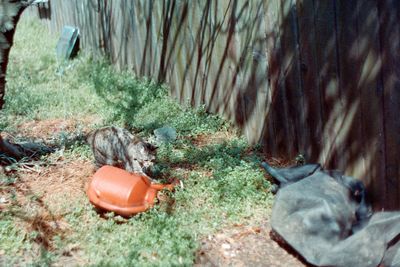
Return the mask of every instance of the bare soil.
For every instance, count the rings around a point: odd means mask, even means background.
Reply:
[[[206,134],[201,134],[197,136],[191,140],[193,144],[194,145],[198,147],[203,147],[209,145],[222,143],[230,138],[234,135],[236,135],[234,133],[226,132],[217,132],[211,136]]]
[[[27,205],[32,202],[32,198],[35,198],[37,204],[42,204],[42,212],[48,212],[55,216],[62,216],[62,214],[66,212],[65,199],[72,199],[74,202],[84,198],[86,189],[90,178],[94,173],[94,167],[91,161],[75,160],[68,161],[64,160],[57,163],[51,166],[39,167],[35,169],[22,171],[19,175],[20,179],[18,183],[16,183],[17,197],[18,202],[22,205]]]
[[[271,267],[286,266],[295,267],[306,266],[297,255],[291,254],[271,238],[272,234],[269,222],[266,219],[265,224],[254,226],[237,225],[230,229],[226,229],[214,235],[210,235],[206,238],[202,240],[201,247],[198,252],[197,259],[195,266],[267,266]]]
[[[36,233],[31,253],[22,255],[28,263],[40,254],[41,247],[45,247],[47,251],[52,251],[54,246],[54,237],[67,235],[71,230],[64,216],[72,211],[76,205],[73,203],[83,202],[87,201],[85,192],[90,178],[94,172],[93,164],[89,161],[77,160],[68,161],[64,160],[60,161],[50,166],[41,166],[29,169],[22,169],[18,174],[18,179],[11,187],[7,187],[6,191],[0,189],[0,194],[3,198],[3,204],[0,204],[0,212],[4,209],[11,211],[16,219],[16,223],[27,233]],[[72,245],[64,249],[63,255],[59,260],[60,266],[73,265],[86,265],[80,256],[82,252],[79,248]]]
[[[40,139],[49,138],[56,136],[63,132],[72,132],[81,131],[85,133],[89,132],[91,126],[99,121],[94,117],[84,117],[79,119],[61,119],[37,120],[26,122],[19,125],[17,127],[18,136],[22,136],[26,138]]]

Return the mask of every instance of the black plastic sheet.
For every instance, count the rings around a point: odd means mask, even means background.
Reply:
[[[281,237],[308,262],[316,266],[343,266],[347,267],[390,266],[400,266],[400,241],[400,212],[378,212],[373,214],[365,201],[365,191],[363,183],[336,171],[325,171],[315,164],[283,169],[274,169],[263,163],[264,168],[278,181],[279,186],[272,212],[271,225],[273,230]]]

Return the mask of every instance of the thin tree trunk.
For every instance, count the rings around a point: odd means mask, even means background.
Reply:
[[[0,3],[0,11],[1,9],[0,18],[0,86],[0,109],[2,109],[4,103],[4,99],[6,83],[6,75],[9,58],[10,49],[11,49],[17,24],[23,11],[33,1],[11,0],[2,0]],[[7,156],[15,158],[21,158],[23,155],[23,151],[20,146],[11,143],[3,139],[0,135],[0,154],[4,154]]]
[[[9,56],[10,50],[13,44],[14,35],[16,30],[16,27],[22,13],[27,6],[26,1],[4,0],[0,2],[0,6],[2,13],[0,13],[0,22],[1,20],[0,28],[1,32],[0,37],[5,37],[0,39],[0,96],[0,109],[2,109],[4,103],[4,99],[6,83],[6,76],[7,68],[9,60]],[[3,17],[9,16],[12,15],[9,19]],[[10,25],[14,26],[10,29]]]

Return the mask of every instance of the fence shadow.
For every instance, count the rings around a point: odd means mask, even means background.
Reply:
[[[276,41],[269,59],[269,77],[271,81],[270,88],[273,93],[270,113],[267,117],[262,140],[275,139],[275,143],[265,142],[265,147],[273,152],[293,156],[297,153],[303,153],[309,161],[323,163],[326,168],[338,168],[344,170],[349,174],[361,179],[366,183],[370,198],[376,208],[395,209],[400,203],[397,192],[399,188],[399,168],[391,163],[398,152],[392,145],[400,140],[397,134],[387,132],[398,128],[396,120],[386,119],[397,107],[385,105],[389,99],[399,104],[398,92],[387,86],[387,71],[385,67],[396,55],[384,47],[387,40],[381,37],[388,34],[388,30],[395,32],[399,30],[394,21],[393,8],[398,10],[399,5],[385,1],[365,1],[361,2],[337,1],[295,1],[287,7],[283,4],[277,7],[281,15],[280,31],[268,33]],[[399,35],[390,34],[395,43],[399,43]],[[272,125],[273,131],[267,128]]]

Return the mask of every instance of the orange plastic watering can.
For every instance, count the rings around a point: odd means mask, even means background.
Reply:
[[[107,165],[100,168],[94,175],[88,187],[87,194],[91,203],[98,208],[114,212],[117,214],[124,216],[130,216],[145,211],[153,206],[158,191],[166,188],[171,190],[173,185],[156,184],[152,183],[148,177],[138,174],[132,174],[122,169]]]

